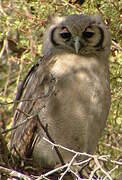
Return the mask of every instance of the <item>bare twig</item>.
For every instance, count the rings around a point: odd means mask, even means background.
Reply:
[[[83,157],[83,155],[89,157],[93,158],[95,156],[93,155],[87,154],[86,152],[80,153],[82,152],[77,152],[73,150],[67,148],[61,145],[57,144],[56,144],[48,140],[47,138],[43,137],[44,140],[51,144],[52,144],[53,147],[56,147],[54,146],[61,148],[74,154],[82,155]]]
[[[71,4],[64,0],[61,0],[64,6],[68,6],[78,11],[79,12],[81,12],[81,9],[78,7]]]
[[[9,86],[11,86],[17,81],[14,79],[10,81],[8,85]],[[3,91],[4,93],[4,88],[3,87],[0,91],[0,97]]]
[[[24,99],[12,101],[3,103],[0,102],[1,107],[3,105],[7,105],[21,102],[30,101],[35,101],[42,98],[49,96],[47,95],[43,95],[41,96],[40,96],[36,98]]]
[[[16,83],[17,81],[16,85],[17,83],[16,87],[16,92],[17,90],[17,88],[19,84],[21,75],[23,70],[23,59],[21,57],[20,62],[19,71],[17,79]]]
[[[84,164],[89,163],[92,159],[93,158],[89,158],[83,161],[79,162],[77,162],[73,163],[74,166],[80,166]]]
[[[6,38],[3,40],[3,45],[1,50],[0,51],[0,59],[1,59],[4,53],[5,52],[8,45],[8,42]]]
[[[3,136],[1,132],[1,128],[0,130],[0,164],[1,164],[8,167],[11,165],[9,165],[8,156],[8,150],[4,140]]]
[[[55,143],[54,141],[51,137],[48,131],[47,127],[44,126],[40,120],[38,116],[39,115],[36,116],[39,123],[42,128],[46,134],[50,142]],[[57,154],[62,165],[65,165],[65,163],[62,156],[60,152],[56,146],[54,146],[54,148]]]
[[[99,169],[111,180],[112,180],[111,176],[108,174],[110,173],[108,173],[103,169],[98,160],[98,157],[96,156],[94,156],[94,161],[96,164],[98,168]]]
[[[28,180],[32,180],[29,176],[25,175],[14,170],[10,169],[0,166],[0,172],[5,174],[10,177],[17,177],[19,179]]]
[[[76,153],[68,164],[68,167],[67,168],[61,176],[59,180],[62,180],[64,176],[65,176],[67,172],[70,172],[71,164],[72,166],[73,162],[78,155],[77,153]]]
[[[37,180],[41,180],[46,177],[55,173],[56,172],[61,171],[69,166],[67,165],[69,164],[65,164],[65,165],[59,167],[44,174],[40,176]]]
[[[4,10],[2,6],[2,2],[0,0],[0,13],[4,16],[6,17],[7,15]]]
[[[112,46],[122,52],[122,47],[114,41],[112,41]]]
[[[2,131],[2,134],[4,134],[16,129],[20,126],[24,124],[25,123],[30,120],[38,114],[36,114],[28,117],[24,120],[22,120],[24,121],[20,123],[11,128],[7,129]]]
[[[8,75],[7,79],[4,90],[4,96],[6,96],[8,88],[10,82],[10,78],[12,71],[12,61],[9,61],[9,64]]]
[[[118,169],[118,165],[117,164],[116,166],[107,173],[111,174],[115,169]]]
[[[106,162],[108,162],[108,161],[112,163],[112,164],[116,164],[117,165],[122,166],[122,162],[109,159],[103,158],[98,157],[99,160]]]
[[[71,168],[70,171],[73,175],[75,175],[78,180],[84,180],[80,178],[76,172],[74,172]]]
[[[55,173],[63,170],[69,166],[69,163],[68,163],[64,165],[54,169],[55,170],[52,170],[40,176],[37,180],[41,180],[45,177],[46,177]],[[75,163],[75,162],[71,165],[75,166],[78,166],[83,164],[87,162],[90,162],[88,161],[92,159],[90,158],[88,159],[83,161],[79,163]],[[76,173],[70,169],[70,172],[74,174],[74,172],[77,177],[79,176],[77,175],[76,174]],[[80,179],[79,178],[79,180],[80,180]]]
[[[57,147],[61,148],[65,150],[73,153],[74,154],[75,154],[70,162],[71,163],[69,163],[64,166],[63,165],[63,168],[66,167],[67,167],[66,171],[65,171],[61,177],[61,178],[64,177],[64,176],[68,170],[69,171],[71,172],[71,168],[70,167],[72,163],[74,167],[75,166],[82,165],[84,164],[91,161],[91,159],[93,159],[97,167],[94,169],[90,176],[91,180],[92,178],[93,177],[95,172],[99,169],[106,175],[106,177],[110,179],[111,180],[113,179],[110,176],[110,172],[107,172],[103,169],[98,160],[105,162],[110,162],[117,165],[121,165],[122,167],[122,162],[118,161],[110,160],[110,155],[104,155],[100,156],[92,155],[85,153],[77,152],[73,150],[69,149],[65,147],[54,143],[50,141],[44,137],[43,138],[44,140],[48,142],[54,147],[56,146]],[[88,159],[80,162],[77,162],[73,163],[73,162],[77,155],[81,155],[89,157]],[[61,167],[57,169],[55,169],[55,172],[63,169],[62,168],[62,167]],[[48,175],[50,174],[49,172]]]
[[[53,143],[48,140],[47,138],[43,137],[43,139],[51,144],[53,145],[51,146],[56,146],[65,150],[73,153],[74,154],[78,153],[78,155],[83,155],[88,157],[92,159],[94,158],[94,155],[88,154],[84,152],[83,153],[74,151],[74,150],[69,149],[63,146],[56,144]],[[102,156],[104,155],[100,156],[99,155],[98,160],[100,160],[106,162],[108,161],[112,163],[117,165],[121,165],[122,167],[122,162],[108,159],[109,156],[110,158],[110,155],[106,155]],[[79,163],[83,164],[82,163],[83,162],[77,163],[78,164],[80,165],[81,164]],[[90,160],[89,158],[88,161]]]
[[[104,143],[102,143],[104,146],[109,147],[120,152],[121,154],[122,152],[122,148],[121,147],[119,148],[114,146],[110,144]]]
[[[93,169],[93,172],[92,170],[89,178],[89,180],[92,180],[95,173],[99,168],[100,167],[95,167],[97,168]]]

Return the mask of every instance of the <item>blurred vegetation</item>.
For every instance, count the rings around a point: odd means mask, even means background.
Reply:
[[[38,60],[41,55],[42,39],[46,26],[50,18],[56,15],[62,16],[75,13],[94,14],[98,13],[102,15],[105,22],[109,27],[112,35],[112,41],[110,63],[110,73],[111,85],[112,103],[111,108],[106,128],[100,141],[96,153],[101,154],[111,154],[110,159],[118,160],[122,159],[122,46],[122,1],[118,0],[90,0],[92,1],[87,0],[83,1],[77,0],[13,0],[1,0],[0,3],[0,125],[2,129],[9,128],[11,125],[13,109],[13,103],[6,104],[14,100],[17,88],[16,88],[19,83],[23,78],[30,67]],[[113,173],[113,178],[119,177],[121,172],[121,168],[117,167]],[[107,162],[105,165],[108,171],[116,166]],[[6,138],[6,142],[10,138],[8,133]]]

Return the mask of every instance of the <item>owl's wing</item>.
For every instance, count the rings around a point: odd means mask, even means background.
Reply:
[[[24,79],[19,86],[16,94],[15,102],[19,101],[20,100],[24,90],[27,85],[30,78],[35,71],[38,67],[39,66],[39,62],[37,62],[37,63],[33,65],[27,74]],[[41,59],[40,60],[41,62]]]
[[[15,128],[12,132],[11,136],[10,145],[11,150],[14,155],[18,155],[22,157],[26,157],[30,155],[31,151],[30,150],[36,135],[37,127],[38,123],[35,117],[37,116],[38,110],[41,110],[41,106],[40,102],[41,102],[40,98],[45,98],[46,95],[47,97],[47,92],[45,92],[45,87],[49,87],[48,89],[50,89],[50,83],[52,78],[52,75],[48,72],[48,68],[45,62],[51,58],[43,57],[37,64],[32,67],[27,75],[24,80],[18,93],[16,100],[19,101],[16,109],[14,114],[13,123],[13,128]]]

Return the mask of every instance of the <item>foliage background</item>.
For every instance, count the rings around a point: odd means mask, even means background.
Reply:
[[[115,0],[84,0],[40,0],[4,0],[0,2],[0,125],[3,130],[11,126],[13,111],[13,103],[9,103],[14,100],[17,88],[16,88],[19,83],[24,77],[29,68],[38,60],[41,55],[42,39],[46,26],[50,18],[56,15],[60,16],[65,15],[76,13],[94,14],[98,13],[102,15],[105,22],[109,27],[112,35],[112,41],[110,61],[110,71],[111,87],[112,101],[111,108],[107,124],[102,137],[97,148],[96,153],[101,154],[111,154],[111,159],[118,160],[122,159],[122,92],[122,47],[121,49],[122,41],[122,1],[118,0],[114,1]],[[118,178],[121,172],[121,168],[117,166],[114,172],[113,170],[113,177]],[[116,166],[107,162],[105,165],[108,171]],[[6,141],[10,140],[9,139],[9,134],[5,134]]]

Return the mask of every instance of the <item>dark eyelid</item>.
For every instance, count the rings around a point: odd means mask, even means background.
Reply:
[[[83,35],[85,38],[89,38],[93,37],[93,36],[95,33],[91,31],[92,32],[88,31],[84,31],[83,34]]]
[[[87,39],[92,38],[95,33],[94,32],[92,29],[92,28],[89,24],[88,28],[87,26],[83,33],[83,37],[87,40]]]
[[[68,30],[69,29],[65,26],[62,26],[61,29],[64,30],[64,29]]]
[[[64,39],[70,39],[71,38],[71,34],[67,27],[63,26],[61,27],[60,36]]]
[[[71,33],[69,32],[60,32],[60,36],[65,39],[67,39],[71,38]]]

